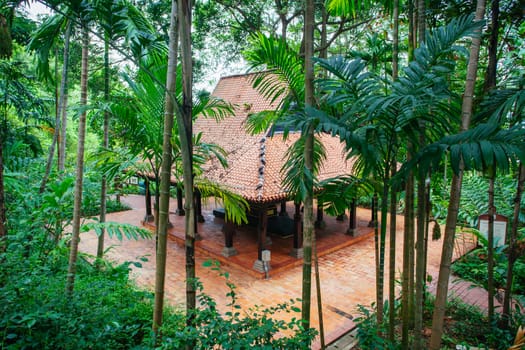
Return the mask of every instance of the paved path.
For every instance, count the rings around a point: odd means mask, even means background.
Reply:
[[[375,299],[375,263],[373,237],[351,246],[334,252],[319,259],[325,333],[327,345],[355,326],[352,320],[356,315],[357,304],[370,305]],[[258,279],[231,266],[224,267],[229,273],[231,282],[235,283],[239,303],[244,309],[257,305],[270,306],[301,296],[302,267],[298,266],[267,280]],[[154,240],[128,241],[120,242],[111,238],[106,244],[115,246],[108,253],[109,258],[119,262],[135,261],[144,256],[149,260],[140,268],[133,268],[132,275],[138,285],[153,289],[155,274]],[[170,240],[168,244],[166,296],[169,303],[183,307],[185,302],[185,292],[184,247]],[[229,301],[226,295],[228,289],[223,278],[216,272],[202,266],[207,257],[196,255],[197,269],[196,273],[202,282],[206,293],[214,297],[220,310],[227,310]],[[108,215],[108,221],[123,222],[141,226],[140,222],[144,215],[143,197],[130,195],[122,200],[132,206],[132,210]],[[428,273],[437,281],[442,241],[429,242]],[[96,251],[96,236],[92,233],[84,233],[81,238],[80,250],[94,255]],[[401,254],[403,218],[398,216],[397,225],[398,230],[397,269],[399,275],[402,264]],[[315,286],[313,283],[312,300],[312,326],[318,327]],[[459,242],[456,252],[457,255],[472,247],[472,242]],[[319,348],[318,338],[313,347]],[[175,222],[177,218],[173,215],[169,219]],[[295,316],[301,315],[283,315],[283,318]],[[170,210],[175,207],[174,201],[170,206]],[[475,296],[476,300],[482,297]]]

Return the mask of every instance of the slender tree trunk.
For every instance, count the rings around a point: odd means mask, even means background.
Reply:
[[[62,73],[59,97],[59,113],[61,116],[61,123],[60,141],[58,153],[58,168],[59,172],[63,172],[65,168],[65,163],[67,139],[67,112],[68,90],[69,55],[69,50],[72,27],[72,22],[69,20],[67,25],[64,39],[63,62]]]
[[[162,325],[164,297],[164,292],[166,268],[167,242],[168,217],[169,213],[169,197],[171,170],[171,152],[172,154],[171,140],[173,125],[173,119],[174,107],[176,103],[174,96],[175,88],[178,44],[177,1],[172,0],[171,15],[169,34],[169,51],[165,103],[163,147],[163,153],[161,169],[160,200],[158,211],[156,263],[155,288],[155,292],[153,322],[153,330],[156,343],[158,344],[161,336],[158,331]]]
[[[514,200],[514,207],[513,220],[510,235],[507,240],[508,248],[507,247],[508,261],[508,265],[506,279],[506,284],[502,314],[502,326],[509,327],[510,317],[511,316],[510,311],[512,291],[513,273],[514,265],[518,257],[516,249],[517,237],[518,237],[519,217],[521,207],[521,203],[525,180],[525,165],[521,162],[519,170],[516,194]]]
[[[411,172],[407,178],[405,189],[405,223],[403,249],[403,268],[402,291],[402,342],[401,346],[404,350],[409,348],[409,331],[411,327],[413,319],[413,304],[414,258],[414,177]],[[409,144],[408,158],[412,152]]]
[[[383,192],[381,198],[381,213],[379,241],[378,260],[378,264],[376,280],[376,290],[377,312],[377,321],[378,325],[382,325],[384,321],[383,319],[384,313],[384,284],[385,250],[388,210],[388,199],[389,187],[388,183],[389,179],[387,175],[383,181]],[[390,172],[387,168],[385,172]]]
[[[66,296],[71,297],[73,293],[76,271],[80,228],[83,182],[84,158],[84,150],[86,127],[86,112],[84,111],[80,116],[79,121],[76,172],[74,203],[72,229],[72,233],[68,271],[66,285]],[[88,53],[89,37],[87,23],[82,22],[82,53],[80,103],[81,107],[87,105],[87,101],[88,57]]]
[[[108,105],[110,101],[110,75],[109,52],[109,38],[106,32],[105,36],[104,55],[104,100]],[[101,180],[100,205],[100,215],[99,220],[102,224],[106,222],[107,200],[107,178],[104,173]],[[104,112],[103,133],[103,147],[107,149],[109,146],[109,126],[110,118],[109,111],[105,110]],[[102,259],[104,252],[104,248],[105,230],[102,231],[98,238],[97,251],[97,258]]]
[[[39,193],[42,194],[45,190],[46,185],[51,172],[55,151],[59,147],[56,147],[59,141],[60,127],[61,117],[60,119],[58,96],[59,98],[58,89],[55,82],[55,125],[53,134],[53,138],[48,152],[48,156],[44,173],[39,190]],[[58,48],[55,48],[55,80],[58,81]]]
[[[4,175],[3,152],[3,148],[4,140],[0,138],[0,252],[5,252],[7,245],[7,238],[6,215],[5,200],[4,179]],[[3,132],[2,137],[3,139]]]
[[[484,92],[487,93],[495,87],[497,83],[497,64],[498,60],[497,53],[498,47],[499,27],[499,8],[500,0],[492,0],[491,5],[491,17],[490,32],[488,48],[488,59],[489,59],[485,76]]]
[[[303,239],[303,265],[302,298],[302,318],[305,329],[310,328],[311,285],[312,255],[312,245],[315,238],[313,210],[313,183],[308,179],[306,192],[304,198]],[[314,0],[305,0],[305,9],[304,39],[305,47],[305,107],[313,106],[314,102],[314,91],[313,82],[314,76],[312,59],[314,52],[313,38],[314,24]],[[304,159],[306,170],[312,174],[313,164],[314,131],[312,125],[305,134]]]
[[[488,194],[488,229],[487,266],[487,278],[488,312],[488,318],[489,326],[493,324],[494,318],[494,216],[496,213],[496,209],[494,205],[494,195],[495,173],[495,169],[493,168],[489,170],[490,174]]]
[[[425,240],[426,212],[425,178],[424,174],[419,174],[418,179],[418,187],[417,224],[416,234],[417,238],[416,243],[416,266],[415,289],[414,329],[414,349],[423,349],[424,346],[422,334],[423,322],[423,295],[425,282],[425,278],[424,274],[425,270],[425,253],[424,244]]]
[[[389,244],[389,329],[388,334],[389,340],[393,343],[395,339],[395,321],[396,317],[395,306],[396,295],[395,290],[396,257],[396,243],[397,199],[397,190],[392,187],[390,197],[390,229],[389,233],[390,237]],[[396,170],[396,162],[393,160],[391,167],[391,177],[395,176]]]
[[[193,323],[193,311],[196,306],[195,265],[195,250],[196,220],[193,179],[192,105],[192,88],[193,84],[192,63],[191,22],[191,18],[192,4],[191,0],[179,0],[179,25],[181,48],[182,69],[183,77],[182,85],[183,91],[183,103],[181,113],[177,113],[177,119],[181,143],[183,166],[183,176],[185,196],[185,243],[186,265],[186,298],[187,324]]]
[[[319,261],[318,257],[316,240],[314,238],[313,242],[313,251],[315,271],[316,288],[317,298],[317,303],[319,323],[319,331],[321,347],[321,350],[323,350],[326,348],[325,341],[324,327],[323,312],[322,300],[321,287],[319,267]]]
[[[497,210],[494,206],[494,193],[495,169],[490,169],[489,189],[488,196],[489,200],[488,211],[489,218],[488,223],[488,247],[487,264],[488,274],[487,278],[488,300],[488,318],[489,326],[492,326],[494,319],[494,294],[495,292],[494,285],[494,216]],[[486,94],[491,90],[496,87],[497,73],[497,56],[499,29],[499,0],[493,0],[491,3],[491,18],[490,33],[488,47],[488,55],[489,59],[485,76],[484,93]]]
[[[396,316],[395,309],[395,282],[396,248],[397,194],[397,189],[392,188],[390,200],[390,222],[389,273],[389,340],[394,343],[395,337],[395,320]],[[393,41],[392,64],[392,78],[394,81],[398,79],[399,61],[399,0],[394,0],[393,5]],[[390,176],[394,177],[396,173],[396,166],[397,166],[394,155],[391,167],[392,172]]]
[[[392,78],[394,81],[398,79],[399,63],[399,0],[394,0],[393,5],[393,41],[392,64]]]
[[[434,307],[430,345],[430,350],[438,350],[441,345],[441,339],[443,332],[443,326],[448,290],[448,286],[450,275],[450,269],[454,246],[455,231],[456,229],[463,173],[463,164],[460,164],[459,173],[454,175],[452,180],[449,204],[443,242],[443,246]],[[472,114],[475,83],[478,65],[481,40],[481,28],[471,40],[472,41],[467,69],[467,74],[465,90],[463,97],[461,127],[462,131],[468,130]],[[485,0],[478,0],[476,8],[475,20],[479,21],[483,19],[485,11]]]

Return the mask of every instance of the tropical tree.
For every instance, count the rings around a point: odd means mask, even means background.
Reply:
[[[435,350],[439,349],[440,347],[443,330],[443,320],[445,311],[450,273],[450,268],[452,257],[460,196],[463,171],[461,164],[459,170],[453,177],[450,192],[450,198],[443,242],[443,247],[435,299],[432,326],[432,333],[430,343],[430,349]],[[481,37],[481,28],[478,28],[472,40],[467,71],[467,76],[462,106],[461,121],[461,130],[465,131],[469,129],[472,112],[474,95],[474,90],[479,57]],[[482,21],[485,14],[485,0],[478,0],[476,8],[475,20]]]
[[[87,4],[83,2],[82,12],[77,13],[81,24],[82,40],[82,57],[80,94],[80,103],[81,113],[79,117],[78,130],[78,143],[77,150],[76,173],[74,202],[72,228],[72,232],[68,270],[66,285],[66,296],[71,299],[73,292],[76,272],[80,231],[82,197],[84,170],[84,157],[86,126],[86,113],[87,98],[88,62],[89,40],[89,21]]]

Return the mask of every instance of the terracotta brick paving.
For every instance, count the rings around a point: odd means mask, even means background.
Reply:
[[[366,235],[359,242],[336,250],[319,258],[319,263],[325,334],[327,344],[338,338],[354,326],[352,319],[356,316],[357,304],[370,305],[375,299],[375,271],[374,244],[372,235]],[[246,268],[222,264],[222,268],[229,273],[231,282],[235,283],[239,303],[244,309],[257,305],[270,306],[301,296],[302,267],[299,262],[299,266],[290,266],[276,274],[271,273],[268,280],[247,272]],[[153,289],[155,276],[155,267],[154,240],[128,241],[120,241],[113,239],[106,239],[106,246],[114,246],[108,253],[109,258],[119,262],[135,261],[144,256],[148,258],[141,268],[132,267],[132,275],[138,285]],[[185,292],[184,248],[182,244],[170,238],[168,245],[166,292],[167,299],[170,304],[184,308]],[[226,296],[228,289],[222,276],[208,268],[201,266],[210,256],[200,249],[196,255],[196,272],[204,287],[204,292],[214,297],[219,308],[225,311],[230,300]],[[144,215],[144,197],[131,195],[122,200],[132,206],[132,210],[108,215],[108,221],[129,223],[140,226]],[[436,282],[441,251],[442,241],[429,242],[428,271]],[[96,254],[96,235],[92,233],[84,233],[81,238],[80,249],[88,254]],[[398,275],[402,265],[402,235],[403,219],[400,215],[397,219],[397,232],[398,247],[396,257]],[[458,239],[455,255],[456,257],[473,247],[473,243],[470,239],[464,240]],[[312,326],[318,327],[315,285],[313,281],[312,286]],[[174,225],[174,230],[183,230],[184,219],[171,213],[170,220]],[[358,217],[362,226],[370,217],[370,210],[358,208]],[[206,225],[212,224],[212,219],[206,224],[200,224],[199,229],[205,236]],[[480,301],[480,296],[466,296],[467,287],[462,295],[467,298]],[[255,251],[247,262],[251,266],[256,257]],[[213,205],[203,207],[204,212],[212,210]],[[298,317],[301,315],[283,315],[283,318]],[[171,212],[176,206],[174,200],[170,205]],[[348,222],[346,221],[340,225],[346,230]],[[233,242],[241,240],[238,232]],[[320,347],[317,339],[314,348]],[[272,251],[272,259],[277,254]],[[385,296],[389,293],[386,287]],[[274,241],[274,247],[279,242]],[[388,256],[388,244],[386,251]],[[207,219],[211,218],[208,213]]]

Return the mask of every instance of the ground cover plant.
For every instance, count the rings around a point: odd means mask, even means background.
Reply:
[[[443,336],[443,349],[455,349],[459,345],[467,348],[472,347],[507,350],[512,344],[520,322],[523,322],[523,316],[515,323],[516,327],[509,330],[500,329],[496,325],[490,326],[487,321],[487,316],[478,307],[469,305],[458,299],[452,298],[447,304]],[[394,342],[379,336],[388,329],[388,324],[378,325],[376,319],[376,310],[375,305],[368,307],[359,304],[359,316],[355,320],[357,328],[358,349],[367,350],[378,349],[402,349],[400,342],[400,333],[401,319],[398,312],[400,308],[396,308],[396,333]],[[434,302],[434,297],[427,293],[423,309],[424,331],[425,343],[428,347]]]

